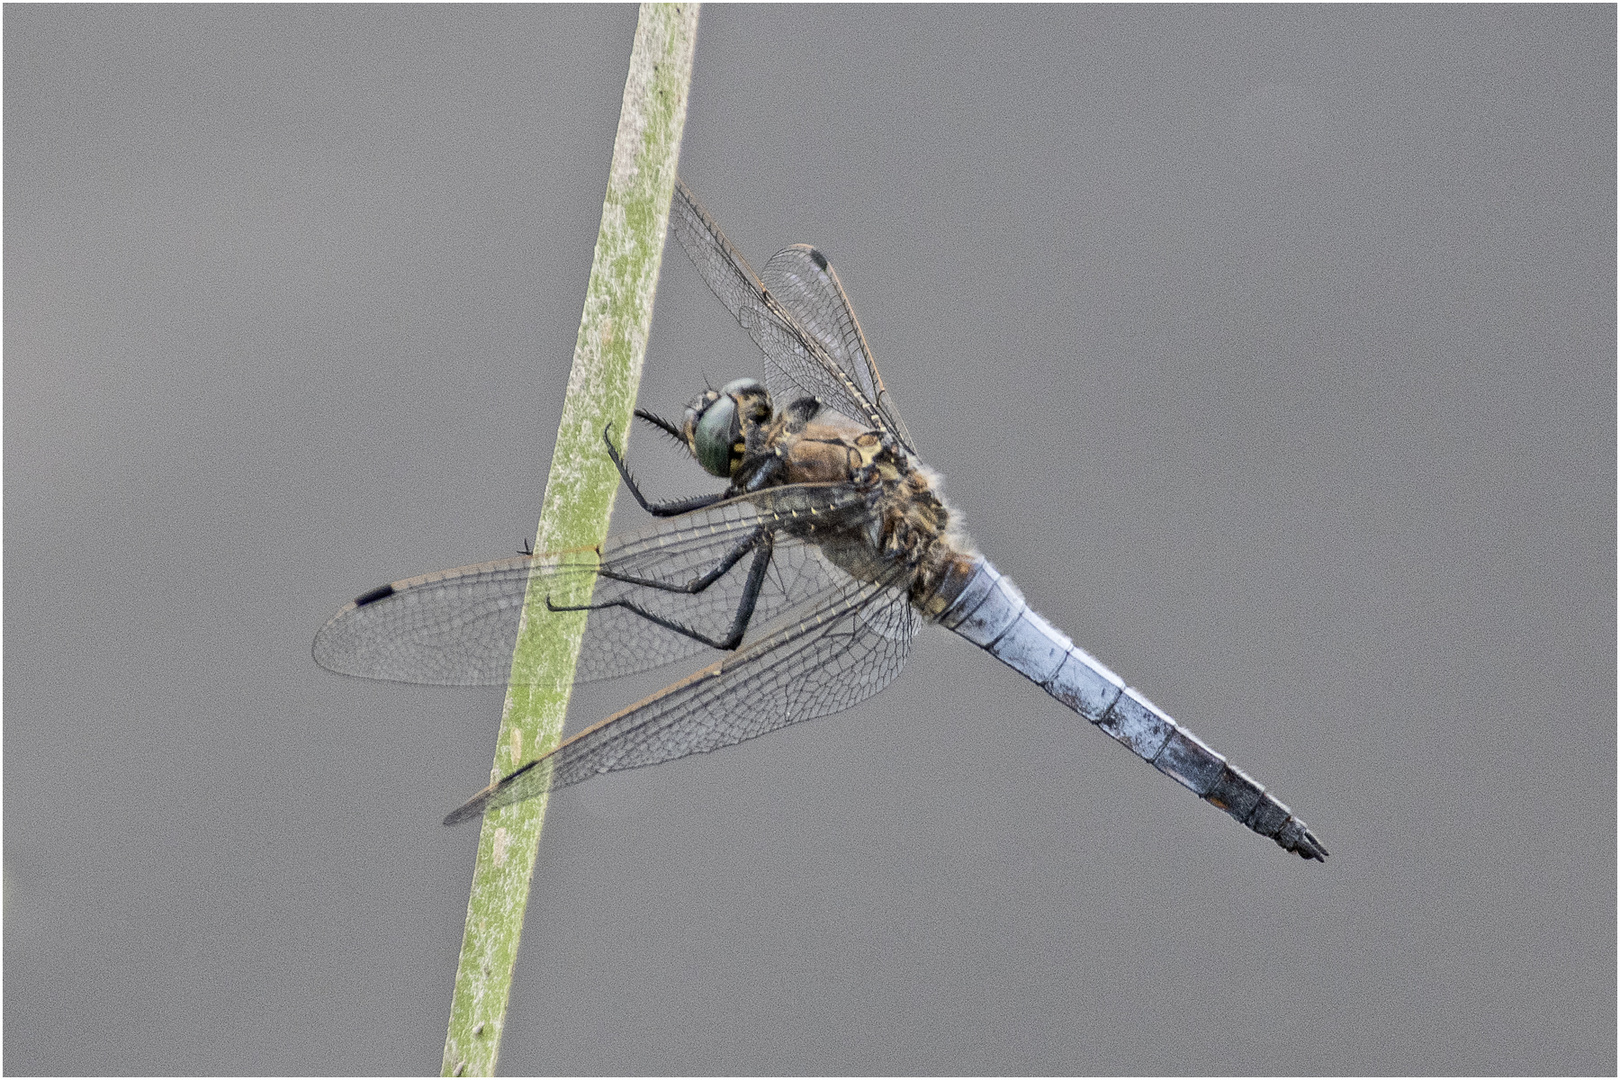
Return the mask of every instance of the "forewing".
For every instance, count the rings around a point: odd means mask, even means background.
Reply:
[[[793,313],[771,294],[681,180],[677,180],[671,215],[671,228],[706,282],[765,353],[766,386],[779,398],[790,399],[796,391],[820,398],[823,404],[866,426],[889,430],[905,441],[905,431],[887,415],[872,392],[835,361],[824,342],[800,324]]]
[[[833,267],[819,251],[808,245],[795,245],[780,251],[768,262],[761,276],[764,287],[793,315],[798,325],[817,340],[844,374],[852,379],[883,416],[885,426],[910,448],[910,439],[889,394],[884,386],[849,299]]]
[[[735,744],[800,721],[841,711],[878,692],[900,671],[923,617],[907,602],[901,573],[888,582],[860,582],[832,570],[840,579],[813,598],[786,611],[770,628],[737,652],[565,741],[556,750],[481,793],[447,818],[447,824],[606,772],[651,765]]]
[[[599,569],[680,587],[708,572],[739,544],[763,527],[777,532],[770,567],[755,609],[755,625],[763,625],[794,601],[827,588],[836,573],[814,549],[796,537],[797,523],[863,512],[865,503],[858,491],[835,485],[799,485],[768,489],[608,539],[601,548],[501,560],[424,575],[375,589],[342,608],[316,635],[313,658],[324,667],[345,674],[384,680],[446,685],[506,685],[531,572],[545,577],[548,594],[576,598],[588,577],[596,576],[592,604],[624,600],[715,639],[724,638],[740,602],[752,553],[747,554],[723,576],[700,593],[675,592],[598,576]],[[575,681],[591,681],[652,669],[709,648],[620,606],[590,612]]]
[[[508,680],[519,617],[532,564],[531,557],[516,557],[442,571],[385,585],[364,594],[340,609],[317,633],[312,652],[317,663],[338,673],[382,680],[448,685],[502,685]],[[595,550],[568,554],[569,565],[552,570],[557,576],[595,572]]]

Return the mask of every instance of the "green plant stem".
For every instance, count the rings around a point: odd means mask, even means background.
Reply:
[[[698,10],[694,4],[642,4],[634,41],[596,249],[535,545],[538,552],[598,545],[605,537],[619,476],[603,451],[602,434],[610,422],[619,440],[627,437],[650,325],[686,111]],[[483,820],[443,1059],[443,1075],[493,1075],[546,803],[543,796],[488,813]],[[561,734],[585,621],[582,613],[564,616],[545,611],[545,595],[531,587],[515,653],[492,775],[503,775],[555,746]]]

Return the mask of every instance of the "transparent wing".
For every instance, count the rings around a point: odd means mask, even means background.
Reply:
[[[530,575],[543,575],[549,593],[568,598],[580,597],[587,578],[596,576],[592,604],[631,599],[641,608],[717,640],[726,636],[743,595],[752,553],[747,553],[702,592],[671,591],[596,575],[603,571],[679,587],[708,573],[760,528],[771,530],[775,538],[768,571],[755,608],[753,626],[763,626],[795,600],[825,590],[842,572],[833,568],[807,540],[821,521],[830,525],[866,511],[863,494],[841,485],[797,485],[768,489],[611,538],[597,549],[510,558],[421,576],[374,589],[341,608],[315,636],[314,660],[339,673],[384,680],[447,685],[506,685]],[[655,668],[708,649],[706,645],[618,606],[590,612],[575,681],[593,681]]]
[[[795,285],[784,268],[778,276],[792,298],[812,320],[814,328],[802,325],[785,300],[768,291],[741,254],[733,247],[682,181],[677,180],[671,215],[671,228],[706,282],[765,353],[766,386],[779,398],[792,398],[794,389],[818,397],[825,405],[864,425],[893,432],[911,450],[910,441],[885,395],[841,286],[822,261],[825,278],[806,272]],[[858,361],[847,336],[850,329],[859,352]],[[816,261],[806,254],[802,259],[814,267]],[[801,249],[789,248],[780,258]]]
[[[799,326],[817,340],[844,374],[853,380],[884,417],[886,427],[910,447],[910,439],[879,374],[848,297],[834,269],[818,250],[808,245],[794,245],[779,252],[766,265],[761,275],[763,285],[794,317]]]
[[[861,582],[847,576],[785,612],[766,632],[737,652],[565,741],[552,753],[529,764],[473,798],[445,820],[450,824],[601,773],[650,765],[735,744],[800,721],[841,711],[878,692],[899,673],[923,618],[907,601],[901,572],[886,581]]]

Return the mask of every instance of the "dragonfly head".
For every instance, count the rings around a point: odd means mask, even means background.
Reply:
[[[723,479],[729,479],[740,464],[746,449],[746,436],[749,429],[769,420],[774,410],[765,386],[754,378],[732,380],[718,391],[708,390],[687,407],[682,431],[689,448],[706,472]]]

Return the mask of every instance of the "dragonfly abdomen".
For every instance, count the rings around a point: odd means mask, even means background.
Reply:
[[[981,557],[967,583],[939,618],[941,624],[981,647],[1028,678],[1149,763],[1250,828],[1308,859],[1322,860],[1328,854],[1306,825],[1259,785],[1134,690],[1030,607],[1015,584]]]

